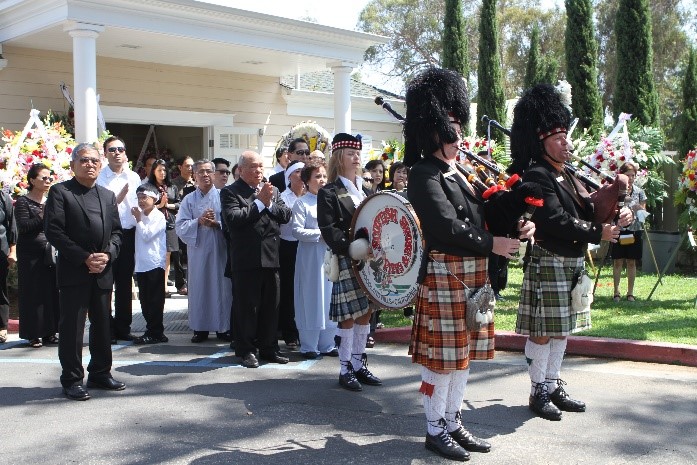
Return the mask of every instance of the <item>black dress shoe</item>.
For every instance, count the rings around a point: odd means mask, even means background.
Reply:
[[[193,343],[199,343],[204,341],[208,339],[208,332],[202,331],[194,331],[194,335],[191,339],[192,344]]]
[[[82,384],[78,384],[68,387],[63,387],[63,392],[66,396],[68,398],[72,400],[81,401],[88,400],[91,396]]]
[[[258,368],[259,366],[258,360],[257,360],[256,356],[252,353],[247,353],[242,359],[242,366],[246,367],[247,368]]]
[[[227,342],[232,342],[232,337],[230,331],[226,331],[228,332],[216,332],[216,338]]]
[[[318,358],[319,355],[315,352],[301,352],[301,356],[306,359],[310,360],[314,360]]]
[[[272,363],[282,364],[286,364],[289,362],[289,358],[284,356],[279,352],[275,352],[268,354],[260,354],[260,358],[265,361]]]
[[[157,339],[159,339],[159,342],[164,343],[169,342],[169,340],[167,336],[163,334],[158,337],[154,337]]]
[[[563,380],[559,379],[557,381],[558,385],[557,389],[549,396],[551,401],[559,410],[571,412],[585,412],[586,406],[584,402],[577,400],[571,399],[562,386],[566,384]]]
[[[124,335],[123,334],[121,335],[117,334],[114,338],[114,339],[118,339],[126,341],[132,341],[138,337],[130,333],[128,333]]]
[[[88,377],[86,384],[88,388],[97,388],[106,390],[119,391],[124,390],[126,386],[125,383],[117,381],[111,376],[106,376],[102,377],[98,377],[92,378]]]
[[[480,452],[485,453],[490,451],[491,447],[490,443],[473,435],[462,427],[455,431],[448,433],[461,447],[470,452]]]
[[[362,391],[362,387],[361,383],[357,380],[354,372],[350,364],[348,371],[344,374],[340,374],[339,379],[339,384],[345,389],[352,391]]]
[[[337,348],[335,348],[328,352],[321,352],[321,355],[324,356],[337,357],[339,356],[339,352]]]
[[[529,397],[529,408],[540,417],[552,421],[560,421],[562,417],[562,413],[550,400],[546,384],[544,383],[538,383],[536,387],[535,394]]]
[[[367,367],[367,355],[362,353],[362,362],[363,366],[359,370],[354,373],[356,377],[360,383],[369,385],[373,386],[377,386],[382,385],[382,381],[370,371]]]
[[[452,439],[450,435],[443,429],[439,434],[433,435],[427,434],[425,441],[425,448],[447,459],[459,461],[468,461],[470,458],[470,454]]]
[[[156,338],[148,335],[143,335],[143,336],[135,338],[133,342],[135,346],[136,345],[139,345],[154,344],[162,342],[160,338]]]

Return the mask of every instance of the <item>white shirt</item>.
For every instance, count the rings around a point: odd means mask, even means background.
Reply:
[[[163,213],[154,207],[148,216],[141,212],[141,221],[136,224],[135,239],[135,273],[144,272],[159,268],[165,269],[166,261],[166,220]]]
[[[366,196],[362,188],[362,178],[357,176],[354,181],[352,181],[342,176],[339,176],[343,183],[347,188],[348,193],[352,200],[353,200],[354,206],[358,207],[362,201],[366,198]],[[356,187],[356,184],[353,183],[357,182],[359,187]]]
[[[297,240],[293,234],[293,226],[290,220],[288,223],[280,225],[279,234],[280,238],[287,241],[297,242]],[[288,208],[292,210],[294,205],[298,199],[298,197],[289,187],[280,194],[280,198]]]
[[[136,190],[141,184],[140,177],[134,172],[125,166],[120,174],[115,174],[107,164],[100,172],[97,179],[97,184],[111,190],[117,197],[124,185],[129,184],[129,190],[122,202],[117,205],[121,224],[123,229],[132,229],[136,224],[135,219],[131,213],[131,207],[138,206]]]

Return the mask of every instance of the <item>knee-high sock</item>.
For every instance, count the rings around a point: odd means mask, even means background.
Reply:
[[[365,352],[367,339],[370,332],[370,324],[364,325],[354,324],[353,343],[351,360],[354,370],[357,371],[361,368],[363,364],[362,357]]]
[[[537,344],[528,339],[525,346],[525,354],[528,365],[528,369],[531,382],[531,394],[534,395],[535,391],[535,386],[540,383],[545,383],[548,361],[550,353],[550,344]]]
[[[351,362],[351,356],[354,334],[354,327],[349,328],[341,328],[337,329],[337,334],[340,338],[339,353],[339,357],[341,368],[340,374],[345,374],[348,370],[349,365]]]
[[[419,391],[422,395],[423,404],[427,421],[427,430],[429,435],[436,435],[443,431],[445,424],[446,405],[448,394],[451,373],[444,374],[436,373],[422,366],[421,370],[422,382]]]
[[[548,392],[551,393],[555,391],[558,386],[557,381],[560,377],[560,371],[567,343],[567,338],[561,339],[556,339],[552,338],[550,342],[550,350],[548,363],[547,363],[545,380],[548,388]]]
[[[462,425],[460,417],[460,412],[462,401],[463,401],[470,370],[468,369],[464,370],[457,370],[452,372],[450,380],[447,400],[446,405],[445,417],[447,424],[448,431],[451,432],[458,430]]]

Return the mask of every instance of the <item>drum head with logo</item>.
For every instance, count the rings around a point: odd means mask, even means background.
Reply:
[[[419,225],[410,204],[400,196],[392,193],[381,192],[368,197],[357,209],[352,220],[351,241],[356,237],[366,237],[373,254],[366,260],[353,265],[360,285],[372,300],[380,306],[387,308],[402,308],[410,305],[415,298],[418,288],[417,280],[423,251],[422,237]]]

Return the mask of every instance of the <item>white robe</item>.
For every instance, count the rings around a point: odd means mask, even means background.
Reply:
[[[317,195],[308,193],[298,199],[293,207],[291,223],[293,236],[299,241],[296,258],[294,289],[295,297],[295,319],[298,330],[316,330],[333,329],[337,324],[329,319],[329,311],[332,289],[332,283],[326,278],[323,268],[324,255],[327,249],[327,245],[322,238],[317,221]]]
[[[219,190],[213,187],[205,196],[198,188],[182,200],[176,219],[175,229],[178,236],[188,247],[188,287],[189,327],[195,331],[208,331],[225,332],[230,330],[230,322],[232,298],[231,281],[223,276],[227,258],[227,246],[221,228],[212,228],[198,224],[198,219],[207,208],[214,209],[216,221],[221,224],[221,207]]]

